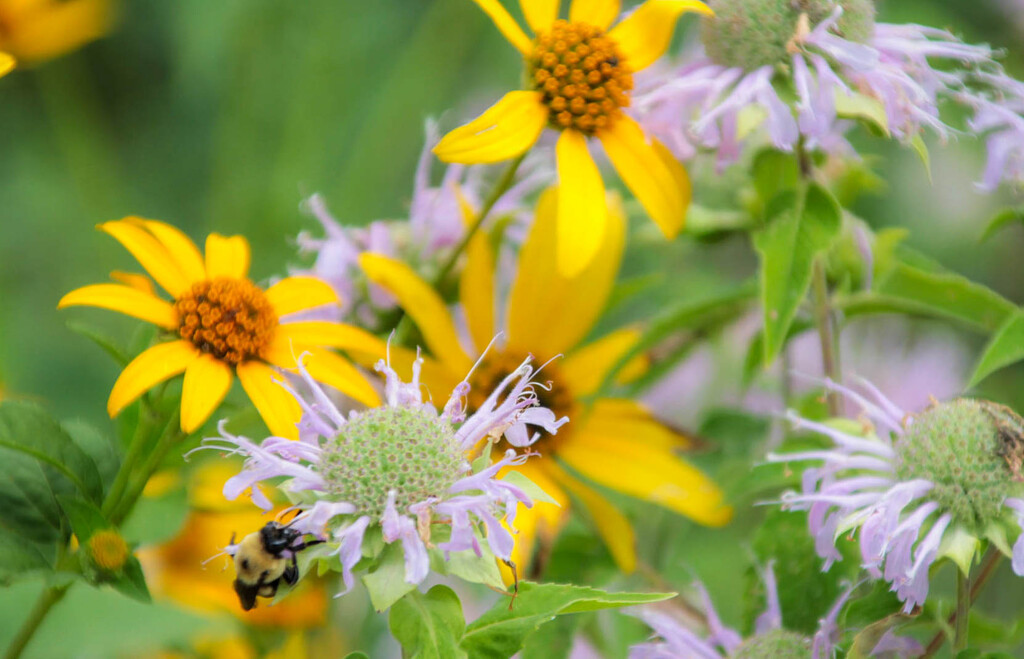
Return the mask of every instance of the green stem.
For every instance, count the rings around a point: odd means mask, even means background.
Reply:
[[[20,656],[53,606],[63,598],[73,582],[59,586],[50,586],[43,590],[25,621],[5,651],[4,659],[16,659]]]
[[[812,275],[813,303],[813,312],[819,338],[824,374],[832,381],[838,384],[841,380],[839,361],[834,323],[831,310],[825,268],[822,259],[818,258],[814,261]],[[841,398],[837,392],[829,391],[827,395],[829,411],[832,416],[839,416],[842,412]]]
[[[156,424],[152,410],[144,401],[139,410],[138,426],[124,458],[101,508],[101,512],[105,515],[109,515],[112,509],[118,505],[132,476],[135,472],[136,464],[144,452],[153,428]]]
[[[970,588],[970,574],[965,575],[959,568],[956,572],[957,576],[957,602],[955,628],[954,651],[959,652],[967,647],[968,633],[969,610],[971,605]]]
[[[170,448],[178,444],[186,436],[180,429],[180,415],[174,414],[164,428],[155,446],[147,457],[145,462],[135,471],[134,478],[130,480],[123,496],[114,506],[110,514],[110,519],[115,525],[119,525],[130,514],[152,475],[158,469]]]
[[[969,590],[970,593],[968,607],[975,602],[986,584],[994,574],[1003,557],[1002,553],[994,548],[990,548],[977,573]],[[947,635],[944,629],[940,629],[932,639],[920,659],[927,659],[934,656],[945,642]],[[958,609],[948,619],[948,626],[954,626],[960,618],[958,614],[960,607],[960,600],[958,591]]]

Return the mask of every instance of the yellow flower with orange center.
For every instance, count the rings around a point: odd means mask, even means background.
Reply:
[[[424,361],[421,378],[429,391],[450,391],[471,368],[498,331],[495,315],[506,320],[506,344],[491,348],[470,379],[469,410],[530,353],[540,362],[564,355],[544,368],[551,388],[536,390],[542,405],[551,408],[557,417],[567,414],[571,423],[533,446],[542,456],[515,467],[561,504],[538,502],[517,512],[515,522],[518,531],[512,560],[523,569],[527,566],[537,535],[552,537],[566,520],[571,495],[584,505],[619,565],[628,572],[635,567],[634,533],[627,518],[577,474],[611,489],[664,506],[705,525],[722,525],[731,518],[731,509],[724,504],[722,492],[708,477],[676,455],[689,441],[656,420],[643,405],[628,399],[599,398],[588,406],[584,401],[596,394],[606,375],[640,338],[636,328],[619,329],[591,342],[582,344],[605,308],[617,275],[624,247],[625,221],[618,201],[610,203],[608,230],[604,232],[595,257],[575,276],[565,276],[555,264],[555,240],[560,190],[550,189],[540,197],[534,223],[518,257],[516,274],[506,301],[496,300],[495,259],[486,234],[477,234],[469,245],[458,296],[472,345],[463,348],[453,317],[440,296],[406,264],[378,254],[364,253],[360,262],[369,279],[391,292],[418,327],[432,356]],[[407,369],[416,354],[391,346],[392,361]],[[633,378],[647,367],[642,361],[627,365],[626,373]]]
[[[314,579],[304,579],[289,596],[272,606],[260,606],[248,612],[242,611],[232,584],[235,574],[228,557],[205,562],[228,545],[233,532],[239,538],[258,530],[269,521],[267,515],[244,500],[226,501],[222,493],[225,480],[237,474],[237,466],[221,460],[206,462],[193,475],[189,489],[190,511],[182,528],[174,538],[162,544],[141,549],[138,553],[149,587],[155,598],[172,601],[191,609],[211,613],[230,613],[250,625],[295,628],[317,628],[326,622],[328,598],[324,582]]]
[[[109,32],[113,23],[114,13],[111,0],[0,0],[0,50],[9,53],[20,60],[31,62],[40,62],[63,55],[105,35]],[[0,70],[5,61],[0,58]]]
[[[297,357],[307,352],[306,368],[314,378],[372,407],[381,403],[376,390],[356,368],[328,348],[348,349],[382,355],[384,350],[381,340],[355,327],[330,321],[288,321],[288,315],[339,301],[331,286],[312,277],[288,277],[263,290],[247,278],[250,261],[249,243],[241,236],[208,235],[204,257],[185,233],[163,222],[133,217],[101,224],[98,228],[118,240],[173,299],[173,303],[159,297],[147,277],[114,273],[123,283],[94,284],[74,290],[63,297],[57,308],[79,305],[107,308],[153,323],[166,331],[167,339],[147,349],[126,366],[112,388],[107,409],[112,418],[155,385],[184,372],[181,402],[181,429],[189,434],[201,426],[226,397],[235,375],[273,434],[296,439],[301,410],[294,397],[274,381],[280,377],[273,367],[295,369]]]
[[[529,89],[510,92],[478,118],[446,135],[433,151],[441,160],[466,164],[491,163],[518,157],[533,146],[546,126],[561,132],[555,149],[560,190],[555,238],[560,271],[569,276],[576,275],[596,254],[603,241],[607,217],[603,180],[588,150],[587,138],[597,138],[620,176],[667,238],[673,238],[683,226],[692,193],[687,173],[662,144],[647,137],[639,124],[622,111],[629,105],[634,74],[655,62],[668,48],[677,18],[686,11],[711,14],[711,10],[699,0],[648,0],[612,27],[620,12],[620,0],[572,0],[568,20],[557,20],[560,0],[520,0],[520,6],[535,37],[529,38],[498,0],[475,0],[524,58]]]

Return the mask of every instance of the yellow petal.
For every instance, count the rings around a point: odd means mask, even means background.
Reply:
[[[110,0],[68,0],[63,2],[49,2],[23,16],[14,24],[17,28],[5,31],[5,47],[21,59],[33,61],[40,61],[53,58],[76,49],[89,42],[105,35],[110,29],[114,18]]]
[[[640,337],[640,332],[635,329],[620,329],[570,353],[561,366],[562,375],[575,396],[584,396],[594,393],[602,382],[610,369],[631,349],[635,346]]]
[[[187,279],[192,283],[205,280],[207,276],[203,258],[195,244],[186,234],[170,224],[150,219],[129,217],[127,221],[135,221],[152,234],[162,243]]]
[[[283,378],[269,366],[259,361],[252,360],[239,364],[236,368],[236,373],[244,389],[272,434],[290,439],[298,439],[298,430],[296,426],[301,417],[301,408],[293,396],[276,382]]]
[[[530,148],[537,140],[548,121],[548,110],[542,103],[542,93],[537,91],[512,91],[474,120],[449,132],[432,150],[442,161],[469,164],[490,163],[502,161],[518,156]]]
[[[523,31],[518,24],[498,0],[474,0],[479,7],[488,15],[505,38],[524,55],[529,54],[532,48],[532,41]]]
[[[604,541],[617,565],[625,573],[630,573],[635,569],[636,563],[635,534],[629,520],[610,502],[604,496],[555,465],[544,465],[557,479],[587,510],[590,518],[599,534]]]
[[[631,435],[612,438],[576,432],[558,448],[558,456],[585,476],[612,489],[665,506],[702,524],[713,526],[725,525],[731,517],[732,510],[724,504],[722,492],[714,482],[701,472],[670,452],[632,441]]]
[[[527,23],[535,34],[548,31],[557,18],[560,2],[560,0],[520,0],[520,5]],[[523,53],[529,53],[529,49]]]
[[[651,411],[642,404],[628,399],[601,399],[595,402],[583,424],[577,426],[577,432],[584,436],[596,435],[612,439],[624,437],[662,451],[674,451],[692,446],[692,441],[684,435],[657,420]]]
[[[181,429],[187,433],[192,433],[204,423],[221,403],[230,389],[233,377],[231,367],[209,354],[203,354],[189,364],[185,371],[181,401]]]
[[[152,280],[148,277],[141,274],[115,270],[110,273],[111,278],[120,283],[153,296],[157,296],[157,292]]]
[[[578,276],[568,279],[558,272],[555,255],[557,193],[549,190],[542,194],[537,208],[533,225],[520,252],[516,276],[509,297],[508,323],[510,347],[523,352],[531,352],[539,358],[547,359],[572,348],[588,333],[604,309],[619,269],[625,241],[625,217],[616,196],[610,197],[607,227],[597,254]]]
[[[377,359],[384,358],[386,351],[386,343],[374,335],[359,328],[347,324],[325,321],[303,321],[279,325],[273,342],[291,342],[298,345],[325,346],[345,350],[352,350],[364,353],[375,354]]]
[[[15,68],[16,64],[16,59],[8,53],[0,52],[0,76],[4,76]]]
[[[454,372],[467,373],[472,366],[472,361],[461,347],[453,320],[440,296],[406,264],[379,254],[363,253],[358,261],[369,279],[387,290],[397,298],[399,304],[412,319],[422,333],[427,346],[435,357],[444,362]]]
[[[373,386],[360,371],[349,362],[335,353],[322,348],[312,347],[306,349],[309,353],[304,363],[310,375],[316,380],[331,386],[358,401],[370,407],[380,406],[381,402],[379,395]]]
[[[573,0],[570,6],[570,21],[584,23],[596,26],[603,30],[607,30],[618,16],[621,9],[621,0]]]
[[[189,281],[165,247],[151,234],[130,220],[104,222],[96,227],[112,236],[126,248],[152,277],[173,297],[177,298],[189,288]]]
[[[337,304],[339,300],[337,294],[331,286],[322,280],[313,277],[301,276],[294,276],[285,278],[271,286],[264,292],[279,317],[292,313],[329,304]]]
[[[495,314],[494,287],[494,259],[487,234],[478,231],[471,240],[467,248],[466,264],[461,274],[459,291],[461,304],[465,312],[471,338],[477,351],[482,352],[495,336],[494,318]]]
[[[250,249],[247,240],[241,236],[233,236],[227,237],[212,232],[207,238],[205,250],[205,259],[207,275],[210,279],[221,277],[240,279],[247,277],[250,264]]]
[[[153,386],[184,371],[199,356],[199,352],[192,343],[182,340],[158,344],[144,351],[125,367],[115,383],[108,400],[107,409],[109,415],[113,417]]]
[[[118,284],[97,284],[79,288],[66,294],[58,303],[58,309],[73,306],[91,306],[116,311],[154,324],[167,329],[176,329],[178,325],[178,317],[171,304],[152,295],[132,287]]]
[[[558,140],[556,150],[559,185],[558,192],[558,209],[557,250],[559,269],[566,277],[576,276],[594,257],[601,244],[607,221],[607,215],[604,188],[599,171],[588,150],[585,136],[576,130],[564,130]]]
[[[609,37],[615,41],[625,59],[626,66],[634,72],[640,71],[655,62],[667,50],[679,16],[686,12],[696,12],[706,15],[713,15],[712,10],[705,4],[697,0],[647,0],[609,32]]]
[[[640,126],[632,119],[625,115],[619,115],[609,127],[598,134],[609,158],[620,176],[667,238],[674,238],[683,226],[690,201],[690,186],[684,168],[670,156],[667,161],[655,143],[649,143]]]

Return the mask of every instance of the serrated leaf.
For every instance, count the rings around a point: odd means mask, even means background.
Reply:
[[[1009,316],[1002,326],[998,328],[991,338],[978,361],[968,386],[973,387],[994,372],[1024,359],[1024,312],[1018,310]]]
[[[656,602],[671,598],[675,594],[657,593],[610,593],[588,587],[556,584],[537,584],[529,582],[520,582],[518,595],[510,608],[508,600],[502,598],[487,612],[468,626],[462,640],[461,648],[475,659],[506,659],[521,650],[527,637],[541,625],[561,615]]]
[[[403,656],[412,659],[461,659],[468,655],[458,647],[465,627],[461,604],[457,595],[448,586],[436,585],[425,594],[414,590],[399,600],[391,607],[388,622],[392,634],[403,647]]]
[[[84,421],[77,419],[65,422],[62,426],[74,443],[90,457],[96,466],[105,495],[107,489],[113,481],[121,464],[121,457],[120,452],[115,442]]]
[[[130,555],[119,575],[109,581],[110,585],[123,594],[130,598],[146,604],[153,602],[149,592],[141,565],[136,557]]]
[[[364,574],[361,578],[369,594],[373,607],[379,612],[383,612],[408,593],[415,589],[416,585],[406,582],[405,575],[404,553],[401,542],[387,544],[381,553],[376,568],[371,572]]]
[[[886,137],[890,136],[890,131],[888,123],[888,118],[884,105],[877,99],[855,91],[848,93],[837,89],[835,95],[835,106],[836,114],[841,117],[866,121],[878,129]]]
[[[760,277],[764,324],[764,363],[771,364],[781,348],[799,306],[804,299],[810,286],[814,260],[829,247],[838,234],[841,223],[841,211],[834,199],[825,189],[816,184],[810,184],[802,196],[789,192],[776,197],[769,210],[769,225],[755,236],[754,243],[760,257]]]

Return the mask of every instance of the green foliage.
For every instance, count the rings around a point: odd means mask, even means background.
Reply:
[[[996,329],[984,350],[975,367],[969,386],[974,386],[996,371],[1024,359],[1024,312],[1018,310],[1009,315],[1001,326]]]
[[[518,596],[510,603],[505,599],[500,600],[497,604],[466,628],[460,647],[475,659],[506,659],[522,649],[527,637],[543,624],[549,622],[557,616],[656,602],[671,598],[674,594],[652,593],[610,593],[588,587],[556,584],[536,584],[528,582],[520,582]]]
[[[469,656],[458,646],[465,627],[461,604],[457,595],[448,587],[439,584],[423,594],[415,590],[392,605],[389,617],[389,627],[394,637],[403,647],[403,657],[410,659],[457,659]]]
[[[810,287],[813,266],[815,259],[829,248],[839,231],[841,219],[841,210],[829,192],[817,184],[810,184],[801,192],[783,192],[772,199],[768,206],[768,226],[755,235],[754,242],[761,261],[760,277],[761,295],[764,318],[764,363],[770,364],[781,349],[790,326]]]
[[[362,580],[369,594],[373,605],[376,611],[383,612],[408,593],[415,589],[415,584],[409,584],[405,579],[405,572],[404,553],[400,541],[385,546],[375,567],[362,576]]]
[[[985,228],[979,242],[984,242],[990,238],[996,233],[1014,223],[1020,223],[1024,224],[1024,207],[1017,207],[1013,208],[1006,208],[1002,210],[993,217]]]

